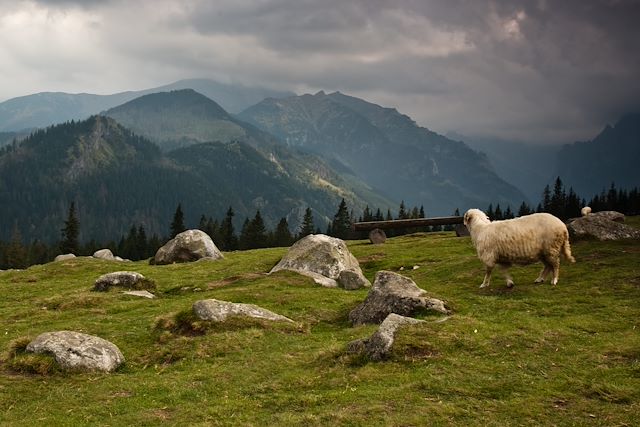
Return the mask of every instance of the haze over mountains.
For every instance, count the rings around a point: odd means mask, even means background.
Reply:
[[[32,126],[46,127],[58,121],[102,112],[106,116],[60,125],[34,134],[15,149],[5,149],[0,155],[0,204],[9,208],[2,209],[0,239],[7,239],[14,224],[26,238],[56,239],[70,202],[75,199],[83,219],[83,238],[116,239],[134,224],[143,224],[149,233],[164,234],[176,205],[181,201],[191,227],[203,213],[220,219],[230,205],[236,212],[237,226],[259,208],[270,227],[285,216],[294,229],[307,206],[312,207],[318,226],[325,227],[343,196],[357,216],[366,205],[395,213],[401,199],[409,206],[423,205],[428,216],[449,215],[455,209],[486,208],[489,203],[516,208],[524,200],[537,205],[542,188],[559,175],[583,197],[588,197],[615,181],[619,188],[640,185],[637,163],[640,136],[638,115],[629,115],[592,141],[563,147],[556,163],[556,148],[512,146],[505,142],[477,144],[473,147],[488,152],[488,157],[463,143],[418,126],[412,119],[394,110],[337,92],[298,96],[256,88],[238,88],[205,80],[184,80],[160,89],[189,85],[208,91],[209,97],[192,89],[164,92],[157,89],[111,95],[37,94],[0,103],[0,142],[0,146],[22,136],[14,130]],[[217,95],[236,111],[244,110],[233,116],[212,98]]]
[[[488,166],[486,160],[461,142],[454,141],[419,126],[408,117],[390,108],[384,108],[357,98],[337,93],[327,94],[321,93],[277,99],[267,99],[239,114],[240,118],[244,119],[279,137],[290,146],[299,147],[318,153],[332,160],[340,169],[349,170],[390,198],[424,206],[429,215],[446,215],[468,206],[485,206],[490,199],[503,205],[517,206],[525,197],[519,190],[500,179]]]

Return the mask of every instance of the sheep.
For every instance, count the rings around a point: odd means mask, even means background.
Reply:
[[[587,206],[586,206],[581,209],[581,214],[582,216],[586,216],[590,214],[591,214],[592,210],[591,207]]]
[[[489,287],[492,269],[497,265],[503,270],[506,277],[507,287],[512,288],[514,283],[508,271],[509,267],[513,264],[525,265],[540,261],[544,264],[544,268],[534,283],[542,283],[551,271],[553,274],[552,285],[556,285],[558,281],[560,258],[561,253],[569,262],[576,262],[571,252],[567,227],[559,218],[547,213],[536,213],[513,219],[492,222],[485,213],[478,209],[470,209],[464,215],[464,224],[469,230],[472,241],[478,256],[485,266],[486,270],[485,276],[480,288]]]

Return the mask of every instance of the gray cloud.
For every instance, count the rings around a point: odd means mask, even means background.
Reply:
[[[81,91],[102,93],[160,85],[180,78],[201,77],[301,91],[338,90],[397,108],[435,131],[549,142],[564,142],[592,137],[602,126],[627,111],[640,108],[640,54],[638,50],[640,1],[519,0],[324,0],[252,0],[242,1],[171,0],[128,2],[121,0],[89,1],[43,0],[0,3],[0,54],[5,58],[0,78],[13,84],[0,85],[0,99],[45,90]]]

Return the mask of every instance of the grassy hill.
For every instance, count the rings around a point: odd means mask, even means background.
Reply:
[[[0,352],[0,420],[2,425],[155,425],[164,422],[174,425],[528,425],[634,425],[640,414],[640,281],[638,270],[639,241],[574,243],[575,265],[562,264],[559,286],[532,284],[541,266],[514,268],[515,289],[507,290],[499,273],[490,289],[478,289],[484,272],[468,238],[455,238],[452,233],[414,234],[391,239],[379,247],[360,240],[349,245],[370,280],[379,269],[400,270],[435,297],[446,300],[455,313],[446,321],[436,322],[440,316],[427,316],[428,323],[402,329],[390,360],[376,364],[344,353],[348,341],[369,336],[376,326],[350,327],[346,315],[365,298],[368,290],[348,291],[318,287],[307,278],[291,273],[265,274],[285,253],[285,248],[226,253],[224,261],[151,267],[144,262],[121,264],[83,258],[33,267],[24,271],[0,272]],[[128,361],[115,374],[28,373],[29,367],[42,367],[37,361],[10,357],[10,348],[43,332],[65,329],[98,335],[117,344]],[[257,304],[296,320],[296,327],[236,323],[211,329],[204,334],[181,335],[155,328],[174,314],[188,309],[195,300],[208,298]],[[98,275],[120,269],[135,270],[158,282],[157,300],[139,299],[116,292],[97,293],[90,290]],[[640,219],[631,217],[631,224],[640,225]]]

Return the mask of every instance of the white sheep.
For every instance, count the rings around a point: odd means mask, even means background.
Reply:
[[[544,264],[544,268],[534,283],[540,283],[544,281],[549,273],[553,271],[552,285],[557,285],[559,273],[560,255],[564,255],[570,262],[576,262],[571,252],[567,227],[559,218],[547,213],[536,213],[513,219],[492,222],[485,213],[478,209],[469,209],[464,216],[464,223],[467,227],[478,256],[485,265],[486,273],[481,288],[489,286],[492,271],[496,264],[504,271],[508,287],[512,287],[514,283],[508,271],[509,267],[513,264],[525,265],[540,261]]]
[[[582,216],[586,216],[590,214],[591,214],[592,210],[591,207],[587,206],[586,206],[581,209],[581,214]]]

